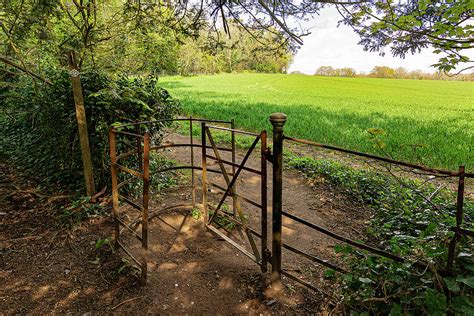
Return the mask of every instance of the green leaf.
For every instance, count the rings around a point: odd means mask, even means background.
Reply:
[[[453,297],[452,300],[451,306],[454,310],[465,314],[466,315],[474,315],[474,301],[473,299],[466,296],[456,296],[458,297]]]
[[[398,304],[394,304],[391,309],[389,313],[389,316],[401,316],[402,314],[402,309],[400,305]]]
[[[446,296],[442,293],[437,292],[432,289],[427,289],[425,297],[425,303],[427,308],[430,315],[445,315],[447,305],[446,302]]]
[[[471,276],[458,276],[456,279],[457,282],[463,283],[472,288],[474,288],[474,275],[469,275]]]
[[[373,282],[371,279],[363,277],[359,277],[359,281],[363,283],[368,284]]]
[[[450,277],[448,278],[444,278],[444,280],[449,291],[456,293],[456,292],[460,291],[460,288],[454,277]]]

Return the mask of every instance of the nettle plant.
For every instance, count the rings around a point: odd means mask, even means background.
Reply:
[[[474,244],[471,237],[465,236],[459,240],[454,267],[451,271],[446,270],[449,243],[454,233],[449,227],[455,226],[456,199],[452,191],[446,189],[433,194],[438,189],[434,186],[426,185],[420,186],[419,180],[403,179],[396,179],[391,175],[355,169],[335,162],[290,155],[287,165],[303,172],[308,177],[323,177],[331,184],[343,189],[347,194],[359,202],[370,207],[372,211],[372,217],[365,231],[368,243],[407,259],[404,264],[342,244],[335,246],[335,252],[340,253],[350,272],[341,276],[343,299],[354,312],[397,315],[423,313],[433,315],[443,315],[447,313],[474,314]],[[474,203],[467,200],[464,205],[464,227],[469,229],[473,226]],[[416,267],[413,262],[424,262],[424,268]],[[332,270],[325,274],[333,277]]]

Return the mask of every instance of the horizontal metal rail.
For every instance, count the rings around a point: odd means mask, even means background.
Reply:
[[[116,160],[117,163],[120,160],[128,157],[137,154],[136,148],[135,150],[133,150],[117,155]]]
[[[317,257],[313,255],[307,253],[301,250],[284,243],[282,243],[282,247],[292,252],[305,257],[308,259],[341,273],[347,273],[347,271],[337,266],[332,264],[326,260]]]
[[[134,133],[123,131],[122,131],[115,129],[114,132],[115,134],[119,134],[123,135],[130,136],[137,138],[144,138],[144,135],[142,135]]]
[[[142,241],[142,237],[134,230],[128,225],[120,219],[118,218],[115,219],[119,222],[120,226],[121,225],[132,233],[135,237],[141,241]]]
[[[157,146],[154,146],[150,148],[150,151],[154,151],[166,148],[179,147],[195,147],[202,148],[202,144],[197,143],[193,144],[189,143],[168,143],[166,144],[161,145]],[[223,147],[216,147],[220,150],[223,151],[232,152],[232,149],[227,148]],[[212,146],[206,146],[206,148],[211,149],[212,149]]]
[[[260,175],[263,173],[261,171],[250,167],[242,166],[238,164],[232,163],[232,162],[221,159],[219,159],[216,157],[210,155],[206,155],[206,158],[208,158],[215,161],[219,161],[227,165],[233,166],[236,167],[241,167],[241,169],[257,174]]]
[[[153,173],[158,173],[175,170],[190,169],[198,170],[202,170],[202,167],[194,166],[174,166],[172,167],[164,168],[156,171]],[[217,173],[223,173],[219,170],[213,169],[207,169],[208,172]],[[228,173],[231,175],[233,174]]]
[[[121,188],[121,187],[125,185],[133,182],[134,181],[138,180],[139,179],[135,177],[131,177],[131,178],[125,180],[117,184],[117,190]]]
[[[148,125],[161,123],[179,121],[191,121],[202,122],[215,123],[232,124],[232,122],[231,121],[219,120],[208,119],[188,118],[176,118],[172,119],[166,119],[147,121],[143,121],[131,123],[122,124],[114,127],[116,128],[129,126],[142,125]]]
[[[143,178],[143,174],[137,171],[131,169],[120,164],[115,163],[114,166],[122,170],[123,171],[135,176],[139,178]]]
[[[386,162],[397,165],[408,167],[414,169],[419,170],[433,174],[438,174],[447,176],[452,177],[457,177],[462,174],[458,171],[451,171],[439,169],[429,168],[424,166],[396,160],[389,158],[379,156],[338,147],[330,145],[318,143],[311,141],[300,139],[295,138],[287,136],[284,136],[284,139],[287,140],[312,146],[323,148],[346,153],[359,156],[373,159]],[[474,173],[464,173],[465,178],[474,178]]]
[[[318,292],[328,297],[332,298],[332,296],[324,291],[314,286],[309,283],[304,281],[290,273],[284,269],[281,271],[281,275],[282,274],[296,282],[316,292]]]
[[[238,197],[252,205],[258,208],[262,208],[263,207],[259,204],[240,194],[235,193],[234,195]],[[207,183],[212,186],[224,192],[227,190],[223,187],[214,182],[210,182],[208,181]],[[229,194],[232,196],[232,193]]]
[[[309,222],[289,213],[282,211],[282,215],[287,216],[287,217],[318,231],[335,239],[349,244],[358,248],[363,249],[376,254],[393,260],[399,262],[407,262],[408,260],[398,256],[386,251],[358,242],[346,237],[337,234],[324,228],[313,223]],[[420,263],[422,262],[417,261],[412,263],[417,266],[422,268],[426,268],[426,264]]]
[[[214,129],[219,130],[232,132],[240,134],[253,136],[255,137],[260,136],[260,134],[244,131],[236,129],[222,127],[218,126],[208,125],[205,127],[212,129]]]
[[[322,259],[310,254],[308,254],[301,250],[293,247],[289,245],[282,242],[282,247],[288,250],[305,257],[315,262],[325,266],[341,273],[347,273],[347,271],[337,266],[332,264],[326,260]],[[260,238],[261,238],[261,234],[249,227],[250,232],[256,236]]]
[[[121,199],[128,204],[136,209],[140,211],[143,211],[143,207],[134,202],[127,197],[119,194],[119,198]]]

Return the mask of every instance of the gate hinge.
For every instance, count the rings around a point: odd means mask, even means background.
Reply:
[[[265,155],[266,160],[272,163],[273,163],[273,154],[271,153],[271,149],[269,148],[268,147],[264,153],[264,157]]]

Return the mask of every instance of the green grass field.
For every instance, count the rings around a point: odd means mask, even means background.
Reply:
[[[160,85],[168,89],[173,96],[181,100],[185,112],[196,116],[217,119],[225,119],[236,118],[237,127],[255,131],[263,129],[271,130],[267,117],[273,112],[284,112],[289,116],[284,132],[290,136],[331,144],[366,152],[380,154],[384,151],[396,159],[420,163],[433,167],[456,169],[461,164],[465,164],[469,171],[474,169],[474,82],[403,80],[362,78],[340,78],[297,75],[261,74],[222,74],[213,76],[181,77],[164,77],[160,79]],[[379,136],[385,147],[382,151],[371,138],[368,129],[383,129],[383,134]]]

